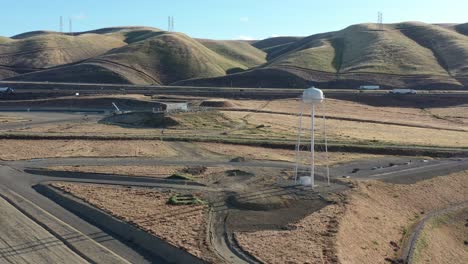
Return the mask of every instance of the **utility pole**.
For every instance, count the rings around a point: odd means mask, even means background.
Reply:
[[[64,17],[60,16],[59,23],[59,27],[60,33],[63,33],[63,18]]]
[[[69,31],[70,35],[73,35],[72,31],[73,33],[72,28],[72,20],[73,19],[69,18]]]

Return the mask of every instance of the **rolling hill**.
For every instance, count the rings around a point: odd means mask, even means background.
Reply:
[[[112,49],[124,46],[126,43],[116,38],[95,34],[84,34],[76,36],[70,36],[53,32],[34,32],[22,36],[9,39],[0,40],[0,66],[7,68],[13,72],[21,73],[34,71],[76,62],[94,57]]]
[[[395,87],[441,89],[462,89],[468,87],[468,24],[427,24],[419,22],[385,24],[381,30],[376,24],[363,24],[353,25],[341,30],[302,37],[275,37],[253,42],[226,40],[193,39],[183,33],[169,32],[149,27],[119,27],[99,29],[70,35],[47,31],[27,32],[10,38],[0,37],[0,79],[5,78],[9,80],[145,84],[258,87],[301,87],[317,85],[323,88],[352,88],[364,84],[376,84],[391,88]]]
[[[183,34],[163,31],[157,32],[138,31],[125,34],[125,40],[130,44],[111,50],[100,55],[86,60],[79,63],[31,73],[19,76],[13,79],[33,81],[55,81],[88,82],[97,83],[101,82],[112,83],[145,84],[166,84],[191,78],[212,77],[225,75],[228,70],[236,68],[246,69],[249,67],[261,64],[264,60],[264,53],[253,48],[244,52],[242,48],[251,46],[247,43],[233,42],[199,42]]]
[[[267,51],[273,47],[280,47],[268,53],[268,62],[261,66],[246,72],[216,78],[191,80],[175,83],[179,85],[189,85],[246,86],[245,80],[257,80],[253,82],[248,82],[249,86],[258,87],[270,86],[275,87],[301,87],[305,83],[309,85],[317,85],[324,88],[336,88],[355,87],[364,84],[376,84],[391,88],[397,87],[416,88],[456,89],[468,86],[468,37],[460,33],[467,26],[464,24],[447,26],[426,24],[417,22],[406,22],[408,23],[386,24],[381,31],[376,24],[364,24],[354,25],[339,31],[313,35],[295,40],[287,39],[275,39],[265,40],[252,44]],[[278,70],[288,72],[292,77],[287,80],[277,78]],[[272,76],[267,75],[268,70],[272,72]],[[253,77],[258,74],[258,78]]]

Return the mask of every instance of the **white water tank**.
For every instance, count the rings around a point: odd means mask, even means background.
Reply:
[[[310,104],[319,104],[324,100],[324,96],[322,90],[319,89],[314,87],[312,87],[305,90],[304,90],[302,98],[303,100],[303,102]]]
[[[309,176],[304,176],[300,177],[300,184],[303,186],[311,186],[312,184],[312,178]]]

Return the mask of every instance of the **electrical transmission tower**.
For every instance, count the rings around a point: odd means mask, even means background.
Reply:
[[[63,33],[63,18],[64,17],[60,16],[59,23],[59,27],[60,33]]]
[[[174,30],[174,17],[170,16],[168,18],[168,30],[169,32],[173,32]]]
[[[72,20],[73,19],[69,18],[69,34],[72,35],[73,35],[72,31],[73,33],[72,28]]]
[[[378,28],[381,32],[383,29],[383,13],[379,11],[378,14]]]

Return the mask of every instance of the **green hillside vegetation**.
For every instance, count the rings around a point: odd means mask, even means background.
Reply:
[[[17,77],[20,79],[56,81],[65,79],[76,80],[83,82],[109,82],[113,83],[120,82],[140,84],[167,84],[184,79],[213,77],[225,75],[227,70],[238,67],[245,68],[243,64],[219,55],[195,40],[181,33],[160,32],[157,36],[151,37],[110,51],[100,56],[95,57],[77,65],[56,68],[46,71],[41,71]],[[103,73],[102,79],[98,73]],[[98,67],[100,71],[93,71]],[[109,80],[114,76],[116,80]]]
[[[120,39],[128,44],[147,39],[158,35],[165,32],[157,28],[149,27],[133,26],[135,27],[114,27],[106,28],[95,30],[84,32],[87,33],[102,34]]]
[[[370,72],[390,74],[422,74],[447,75],[447,73],[430,50],[420,45],[415,41],[407,37],[392,25],[386,25],[382,31],[377,30],[377,24],[361,24],[352,26],[340,31],[331,33],[314,35],[289,44],[282,49],[280,55],[270,61],[267,65],[276,67],[287,66],[297,67],[334,73],[359,72]]]
[[[183,34],[179,33],[170,33],[166,32],[157,36],[141,41],[133,43],[119,49],[116,49],[102,56],[97,59],[110,61],[125,65],[137,70],[145,73],[153,78],[156,82],[165,84],[174,82],[180,80],[198,77],[211,77],[224,75],[227,69],[238,67],[243,67],[240,63],[227,59],[207,48],[198,42]]]
[[[258,41],[255,42],[251,45],[259,49],[263,50],[272,49],[270,48],[281,46],[295,42],[301,39],[303,37],[297,37],[284,36],[280,37],[273,37]]]
[[[468,24],[428,24],[416,22],[406,22],[395,24],[386,24],[381,31],[376,24],[360,24],[351,26],[339,31],[317,34],[305,37],[276,37],[258,41],[241,41],[194,39],[181,33],[169,32],[150,27],[115,27],[75,33],[71,35],[48,31],[27,32],[10,38],[0,37],[0,77],[15,80],[147,84],[197,83],[205,85],[235,85],[263,87],[276,83],[297,87],[312,83],[324,84],[331,83],[335,86],[351,83],[355,86],[359,83],[373,83],[395,87],[412,87],[423,86],[433,88],[466,86],[468,81]],[[278,75],[287,76],[288,80],[279,80]]]
[[[7,37],[0,36],[0,44],[3,44],[11,41],[13,40]]]
[[[78,36],[71,36],[56,34],[41,34],[30,37],[19,39],[13,39],[0,45],[0,65],[22,68],[35,68],[37,69],[46,68],[76,62],[97,56],[114,48],[123,47],[125,43],[115,38],[102,35],[92,34],[85,34]]]
[[[268,66],[272,66],[279,67],[283,66],[298,67],[316,70],[332,72],[336,72],[337,70],[334,64],[335,54],[335,50],[330,40],[318,39],[320,40],[315,40],[302,47],[297,51],[293,52],[289,52],[272,60],[268,64]]]
[[[51,35],[62,35],[65,33],[62,33],[54,31],[49,31],[40,30],[36,31],[32,31],[19,34],[12,37],[10,38],[15,39],[24,39],[38,36]]]
[[[198,41],[211,50],[228,59],[236,62],[243,65],[245,69],[260,65],[266,62],[266,53],[258,49],[246,42],[242,41],[238,41],[230,40],[226,41],[218,40],[208,40],[200,39]]]
[[[21,75],[10,79],[14,80],[31,81],[43,81],[66,82],[73,82],[78,83],[82,82],[101,83],[119,83],[123,84],[144,83],[139,75],[126,76],[118,70],[114,69],[115,68],[110,69],[102,65],[90,63],[81,63],[74,65],[34,72]]]
[[[392,74],[404,74],[408,75],[415,74],[424,74],[447,75],[446,71],[440,66],[431,51],[421,46],[416,42],[408,38],[392,25],[386,25],[382,31],[376,30],[378,25],[372,24],[362,24],[349,27],[336,34],[343,39],[344,44],[340,72],[372,72]]]
[[[463,35],[468,36],[468,23],[463,23],[465,24],[461,24],[457,25],[454,27],[456,31]]]
[[[399,24],[399,27],[404,34],[418,43],[418,44],[431,50],[437,59],[435,60],[452,75],[468,75],[468,37],[464,35],[443,27],[417,22],[410,23],[403,23]]]

